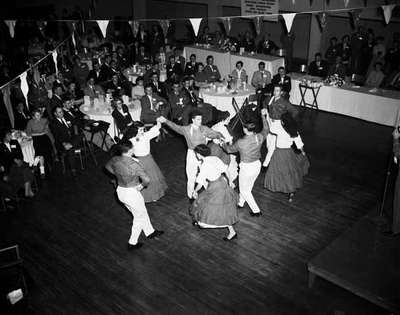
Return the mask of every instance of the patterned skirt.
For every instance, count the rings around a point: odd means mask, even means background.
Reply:
[[[217,226],[232,225],[236,223],[239,220],[237,207],[238,197],[237,193],[230,187],[225,177],[221,175],[217,180],[210,182],[207,188],[199,194],[198,198],[194,201],[189,210],[190,214],[195,221]]]
[[[168,187],[165,178],[162,173],[160,169],[154,160],[151,154],[145,156],[137,157],[145,171],[150,179],[150,183],[146,188],[141,191],[145,202],[151,202],[156,201],[165,195],[165,192]]]
[[[297,154],[290,148],[284,149],[280,148],[276,148],[273,154],[264,179],[264,187],[274,192],[292,193],[303,186],[303,178],[308,172],[310,165],[308,158],[302,154]]]

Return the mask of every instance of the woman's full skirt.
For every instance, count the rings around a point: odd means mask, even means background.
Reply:
[[[194,221],[205,223],[211,225],[220,226],[233,225],[239,220],[237,207],[238,197],[237,193],[230,187],[225,177],[221,175],[217,180],[209,183],[207,189],[201,192],[198,197],[191,206],[189,211]]]

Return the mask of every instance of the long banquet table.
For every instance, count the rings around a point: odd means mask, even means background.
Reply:
[[[357,118],[367,121],[389,126],[393,126],[396,124],[398,115],[400,108],[400,92],[396,91],[379,89],[374,91],[371,88],[348,85],[340,87],[327,86],[323,85],[320,89],[317,99],[320,110],[340,114]],[[295,73],[291,74],[292,82],[292,88],[290,100],[292,104],[300,104],[301,96],[299,86],[301,82],[302,78],[306,77],[312,80],[312,77]],[[312,95],[311,91],[307,91],[305,98],[307,103],[312,102]]]
[[[254,71],[258,70],[258,63],[262,61],[265,62],[265,69],[271,72],[271,74],[276,74],[280,66],[284,66],[284,58],[269,55],[245,53],[241,55],[238,53],[231,53],[210,47],[194,46],[186,46],[184,50],[184,54],[187,61],[191,54],[195,54],[197,61],[206,64],[206,59],[208,55],[212,55],[214,58],[214,64],[217,65],[222,76],[230,74],[235,67],[237,61],[241,60],[244,64],[244,68],[249,76],[249,81]]]

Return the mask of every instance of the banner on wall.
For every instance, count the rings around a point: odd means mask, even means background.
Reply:
[[[11,38],[14,38],[15,32],[15,30],[16,20],[5,20],[5,22],[9,28],[9,30]]]
[[[279,5],[279,0],[241,0],[241,16],[262,15],[274,15],[268,18],[268,16],[264,17],[264,20],[274,21],[278,21]]]

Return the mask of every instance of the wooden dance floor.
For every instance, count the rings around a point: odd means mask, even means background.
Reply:
[[[152,144],[153,155],[167,179],[169,187],[167,195],[158,202],[147,206],[154,226],[165,231],[165,235],[158,240],[145,240],[142,249],[132,252],[126,250],[132,216],[117,203],[112,186],[100,167],[89,165],[76,181],[55,171],[50,178],[41,184],[41,191],[36,199],[19,210],[0,213],[0,247],[19,244],[26,268],[33,280],[28,297],[33,314],[46,315],[174,314],[297,314],[352,314],[373,315],[386,314],[383,309],[347,291],[324,280],[317,280],[312,289],[308,288],[307,263],[362,217],[376,208],[382,189],[388,154],[391,148],[391,129],[346,117],[308,110],[300,115],[302,134],[311,163],[311,169],[303,187],[296,195],[293,203],[289,204],[285,195],[266,191],[262,188],[263,172],[259,177],[254,188],[254,194],[264,214],[261,218],[251,217],[246,207],[240,210],[240,221],[236,226],[239,238],[232,242],[223,242],[226,230],[199,230],[191,225],[185,193],[185,144],[179,136],[171,137],[162,142]],[[364,234],[353,235],[359,245],[370,244],[370,239]],[[374,256],[358,257],[357,263],[375,264]],[[99,154],[98,158],[103,165],[108,159],[106,154]],[[378,289],[381,279],[373,277]]]

